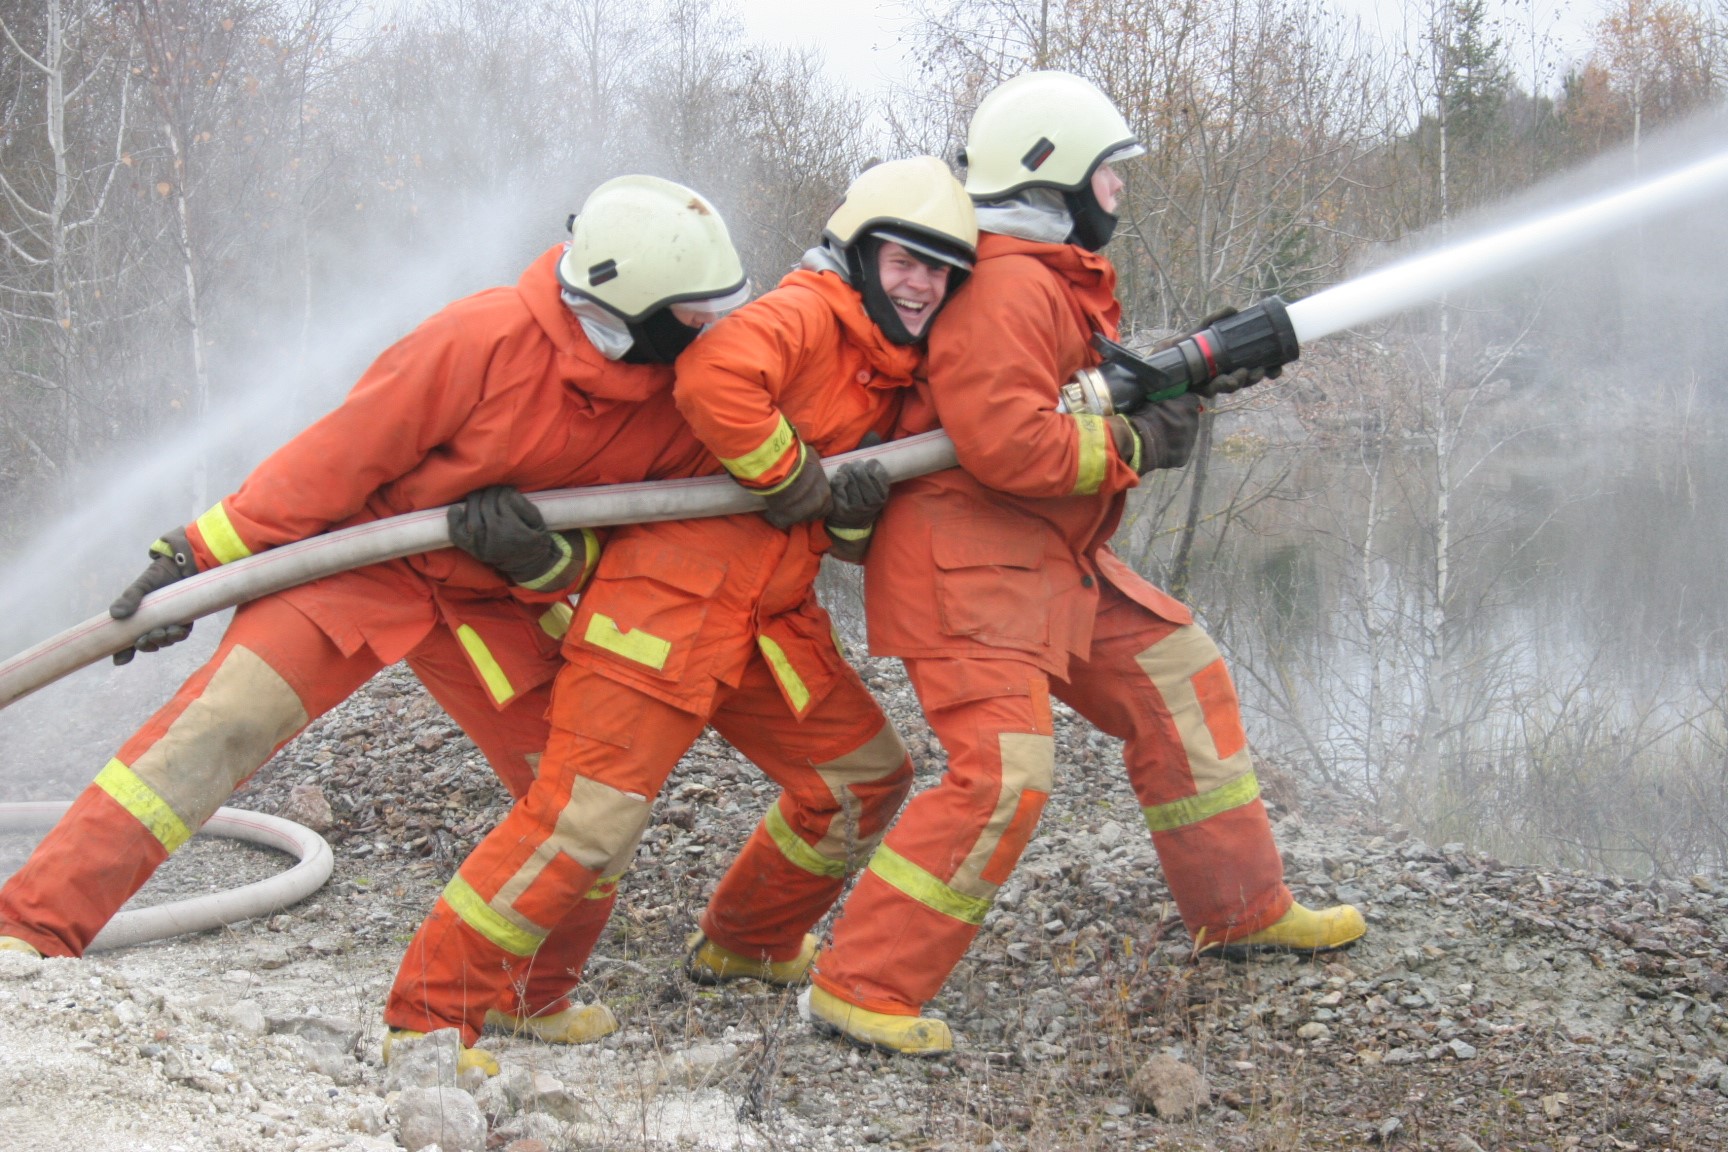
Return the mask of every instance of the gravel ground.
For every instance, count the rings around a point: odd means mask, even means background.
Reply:
[[[401,949],[459,859],[503,813],[505,797],[474,748],[399,667],[310,729],[260,772],[235,805],[282,813],[294,785],[317,785],[332,808],[336,872],[325,889],[292,910],[220,931],[70,962],[0,959],[0,1148],[119,1150],[406,1148],[611,1149],[1316,1149],[1369,1146],[1452,1149],[1728,1149],[1728,895],[1708,880],[1656,885],[1503,865],[1455,845],[1431,846],[1273,763],[1261,766],[1291,884],[1304,901],[1354,900],[1369,913],[1368,939],[1336,959],[1196,960],[1173,909],[1111,742],[1069,714],[1058,716],[1058,784],[1039,833],[967,958],[932,1007],[953,1022],[961,1052],[936,1063],[856,1051],[812,1032],[787,994],[750,983],[709,991],[680,976],[680,944],[729,857],[773,797],[772,787],[720,740],[705,737],[673,776],[588,976],[588,994],[613,1006],[624,1029],[600,1045],[570,1051],[504,1037],[487,1040],[506,1070],[497,1080],[454,1087],[429,1064],[391,1079],[378,1064],[379,1010]],[[282,859],[248,846],[199,841],[174,858],[138,897],[147,903],[253,879]],[[944,764],[894,661],[858,661],[914,750],[922,787]],[[0,874],[17,866],[24,846],[0,839]]]

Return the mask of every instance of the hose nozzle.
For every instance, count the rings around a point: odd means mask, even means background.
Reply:
[[[1172,399],[1188,391],[1211,396],[1208,385],[1217,378],[1244,368],[1275,369],[1300,358],[1299,344],[1284,300],[1272,295],[1250,307],[1222,319],[1206,329],[1179,339],[1172,345],[1145,358],[1099,335],[1093,343],[1105,359],[1097,368],[1084,370],[1061,390],[1064,410],[1105,415],[1132,411],[1144,405]]]

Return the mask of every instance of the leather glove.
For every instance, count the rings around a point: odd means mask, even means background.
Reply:
[[[802,460],[798,469],[778,490],[762,495],[767,505],[763,512],[764,518],[777,529],[786,530],[797,524],[826,517],[833,504],[829,481],[821,465],[821,458],[815,450],[804,443],[801,447]]]
[[[1184,467],[1189,461],[1198,432],[1200,414],[1204,410],[1199,396],[1192,392],[1146,407],[1131,414],[1112,417],[1109,424],[1118,454],[1141,475],[1156,469]]]
[[[1190,390],[1195,394],[1209,399],[1219,395],[1226,395],[1261,382],[1266,379],[1277,379],[1281,374],[1282,366],[1269,368],[1244,368],[1216,377],[1202,385]],[[1194,329],[1180,337],[1163,342],[1158,345],[1159,349],[1172,346],[1180,339],[1197,334],[1219,322],[1237,314],[1239,310],[1231,305],[1204,316]]]
[[[831,479],[833,506],[826,519],[826,527],[832,543],[831,553],[841,560],[861,562],[868,548],[874,524],[889,498],[891,483],[886,469],[878,459],[843,465]]]
[[[185,529],[178,528],[163,535],[150,547],[151,563],[120,595],[109,607],[111,619],[128,619],[137,612],[142,600],[151,593],[199,572]],[[153,652],[186,639],[191,633],[193,625],[187,622],[166,625],[147,631],[134,640],[133,646],[112,655],[114,665],[127,665],[138,651]]]
[[[580,558],[565,535],[547,529],[541,512],[515,487],[500,485],[477,490],[449,508],[447,519],[452,544],[505,575],[516,584],[537,591],[558,590],[571,584],[585,571],[585,552]]]

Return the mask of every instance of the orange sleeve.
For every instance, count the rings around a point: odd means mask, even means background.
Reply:
[[[354,516],[378,488],[410,471],[459,430],[480,402],[495,341],[479,338],[446,309],[383,353],[369,368],[342,404],[290,440],[251,472],[239,488],[191,524],[187,531],[201,568],[232,562],[268,548],[308,538]]]
[[[799,435],[779,406],[785,387],[802,371],[808,350],[834,343],[834,334],[821,332],[821,324],[835,324],[826,306],[813,294],[797,288],[779,288],[735,311],[704,334],[678,359],[674,394],[677,406],[694,431],[738,482],[756,491],[773,492],[796,474],[804,456]]]
[[[1104,418],[1056,411],[1060,385],[1077,369],[1091,362],[1086,341],[1060,292],[1062,287],[1034,260],[1003,258],[980,262],[976,273],[933,324],[929,341],[928,386],[940,424],[954,441],[961,466],[986,486],[1021,497],[1044,498],[1117,493],[1138,482],[1131,468],[1117,456]]]

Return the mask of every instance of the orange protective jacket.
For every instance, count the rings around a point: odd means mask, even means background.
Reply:
[[[718,683],[736,685],[753,652],[764,655],[792,712],[801,716],[830,690],[843,665],[827,614],[816,601],[813,586],[829,538],[819,521],[777,531],[757,513],[722,518],[635,526],[616,530],[582,599],[565,647],[567,658],[677,707],[699,713],[709,710]],[[675,390],[678,406],[701,439],[746,486],[770,485],[797,467],[800,441],[826,455],[853,449],[868,432],[891,433],[902,400],[922,362],[919,349],[891,344],[864,312],[860,295],[836,274],[797,269],[775,289],[720,321],[678,359]]]
[[[1137,476],[1115,450],[1103,418],[1057,412],[1058,390],[1078,369],[1099,363],[1092,335],[1116,336],[1120,314],[1113,267],[1105,258],[1080,248],[983,233],[974,272],[931,329],[927,383],[905,404],[898,434],[914,434],[941,425],[954,441],[962,467],[900,483],[877,526],[866,567],[866,609],[872,654],[905,657],[1019,656],[1062,678],[1070,657],[1089,654],[1100,576],[1165,620],[1186,624],[1192,617],[1185,607],[1134,573],[1107,547]]]
[[[561,246],[538,257],[515,286],[490,289],[449,304],[380,356],[341,404],[268,457],[234,492],[187,528],[201,570],[323,532],[458,501],[474,489],[505,483],[530,491],[692,475],[719,470],[675,409],[670,366],[610,362],[595,349],[562,299],[554,271]],[[366,645],[387,662],[402,658],[442,618],[474,656],[476,636],[518,694],[555,674],[558,662],[529,657],[540,651],[553,656],[570,614],[558,594],[531,594],[465,553],[449,548],[366,567],[356,573],[378,588],[364,609],[353,596],[326,597],[316,581],[279,594],[313,620],[346,655]],[[550,628],[541,616],[549,601],[563,616]]]

